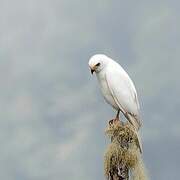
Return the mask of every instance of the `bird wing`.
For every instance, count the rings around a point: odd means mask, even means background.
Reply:
[[[139,148],[141,153],[142,153],[142,146],[141,139],[137,130],[140,128],[141,124],[139,116],[139,104],[135,87],[132,81],[128,75],[123,69],[122,67],[117,64],[116,66],[109,66],[109,68],[107,68],[106,75],[106,81],[109,89],[116,103],[119,107],[127,119],[133,126],[135,129],[134,133],[135,131],[137,138],[137,144]]]
[[[115,101],[118,105],[121,110],[125,116],[136,128],[137,129],[139,129],[141,122],[140,124],[139,111],[139,104],[135,87],[132,81],[128,75],[124,70],[119,64],[113,64],[113,65],[108,67],[106,71],[106,80],[110,91]]]

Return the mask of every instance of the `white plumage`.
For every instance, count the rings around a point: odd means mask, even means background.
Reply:
[[[132,81],[128,75],[122,67],[116,62],[110,58],[105,55],[99,54],[92,56],[89,61],[89,65],[92,73],[95,71],[100,85],[101,91],[105,99],[112,107],[118,111],[116,118],[118,118],[119,114],[119,111],[121,111],[129,122],[138,130],[139,129],[141,125],[139,113],[139,104],[136,90],[134,85]],[[141,147],[141,142],[140,145]]]

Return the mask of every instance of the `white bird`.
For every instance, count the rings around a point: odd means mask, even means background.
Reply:
[[[119,64],[110,58],[105,55],[101,54],[97,54],[97,55],[92,56],[89,61],[89,66],[91,70],[91,73],[95,72],[100,85],[100,88],[103,95],[108,104],[110,104],[113,108],[117,110],[117,114],[115,119],[119,119],[119,113],[122,112],[128,121],[132,124],[134,128],[138,131],[141,125],[141,123],[139,113],[139,103],[136,90],[134,84],[127,73],[126,72]],[[141,143],[138,133],[137,136],[138,137],[140,150],[142,150]]]

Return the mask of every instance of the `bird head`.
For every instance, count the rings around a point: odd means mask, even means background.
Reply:
[[[105,55],[101,54],[97,54],[93,56],[92,56],[89,61],[89,65],[92,75],[95,71],[97,73],[101,71],[107,64],[108,60],[108,57]]]

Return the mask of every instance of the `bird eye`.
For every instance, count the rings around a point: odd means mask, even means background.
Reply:
[[[100,63],[97,63],[96,66],[100,66]]]

